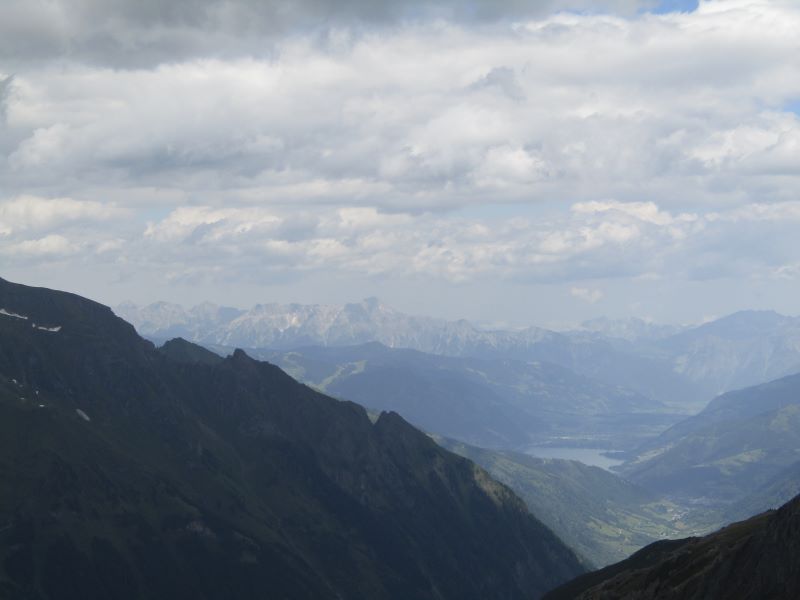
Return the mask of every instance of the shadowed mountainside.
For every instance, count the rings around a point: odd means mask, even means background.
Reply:
[[[0,282],[0,598],[19,599],[169,598],[174,599],[293,597],[336,598],[533,598],[583,570],[576,557],[553,533],[530,515],[520,499],[473,464],[442,449],[394,413],[383,413],[373,425],[362,406],[333,400],[294,381],[275,366],[253,360],[241,351],[221,360],[178,340],[160,353],[107,308],[74,295]]]

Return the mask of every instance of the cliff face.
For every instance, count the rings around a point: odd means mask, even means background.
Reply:
[[[0,598],[60,599],[141,598],[534,598],[583,570],[574,554],[527,511],[519,499],[473,464],[442,449],[394,413],[383,413],[374,425],[361,406],[329,398],[297,383],[273,365],[252,360],[242,351],[220,360],[180,340],[159,352],[107,308],[70,294],[0,282],[0,512]]]
[[[626,560],[596,572],[582,576],[544,596],[548,600],[605,600],[625,598],[630,600],[673,599],[690,600],[783,599],[800,597],[800,563],[796,560],[800,549],[800,496],[775,511],[771,511],[732,525],[705,537],[657,543],[647,547]]]

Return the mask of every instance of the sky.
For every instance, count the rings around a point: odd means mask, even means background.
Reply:
[[[331,1],[181,0],[2,0],[0,23],[0,277],[23,283],[66,289],[108,304],[165,300],[190,305],[206,301],[242,307],[265,302],[342,303],[372,296],[410,313],[469,319],[492,326],[563,325],[602,315],[689,324],[750,307],[800,314],[800,3],[793,0],[615,0]]]

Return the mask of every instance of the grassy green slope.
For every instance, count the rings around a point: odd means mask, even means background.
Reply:
[[[682,507],[648,492],[600,468],[587,466],[576,461],[539,458],[512,452],[481,449],[451,440],[435,436],[437,441],[450,450],[471,459],[484,468],[494,477],[514,489],[527,504],[530,510],[595,567],[599,567],[621,560],[648,544],[660,539],[679,537],[708,530],[711,524],[700,521],[699,516]]]
[[[696,499],[700,498],[709,504],[723,505],[739,501],[765,487],[782,471],[800,459],[800,404],[791,404],[781,408],[753,416],[722,422],[703,428],[651,450],[623,466],[625,476],[650,489]]]

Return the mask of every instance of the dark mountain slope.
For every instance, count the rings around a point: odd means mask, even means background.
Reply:
[[[157,349],[161,352],[175,362],[190,363],[200,363],[208,365],[216,365],[223,361],[221,356],[207,349],[187,341],[182,338],[175,338],[167,341]]]
[[[395,414],[385,413],[373,425],[360,405],[332,400],[292,380],[275,366],[254,361],[240,351],[217,361],[179,341],[160,353],[105,307],[69,294],[0,282],[0,498],[0,598],[133,598],[206,599],[291,598],[532,598],[582,570],[574,554],[528,513],[520,499],[470,462],[446,452]]]
[[[705,537],[657,543],[647,547],[625,561],[596,572],[585,575],[546,595],[547,600],[607,600],[623,598],[633,600],[743,600],[747,599],[778,600],[800,597],[800,563],[796,560],[800,549],[800,498],[796,498],[776,511],[771,511],[732,525]]]

